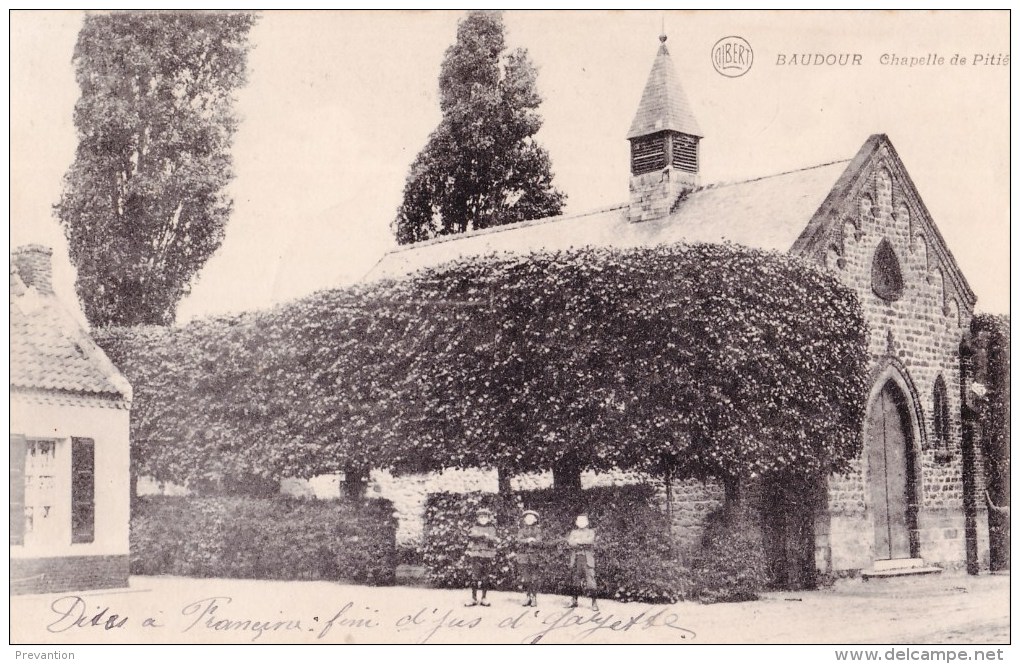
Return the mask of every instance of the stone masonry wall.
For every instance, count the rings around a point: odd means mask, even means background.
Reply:
[[[916,434],[914,456],[918,477],[918,523],[921,556],[927,561],[955,564],[965,559],[960,403],[959,347],[973,311],[952,280],[949,267],[938,253],[936,232],[927,224],[911,187],[888,154],[881,153],[861,188],[845,205],[842,227],[825,254],[825,264],[858,293],[870,329],[869,348],[874,378],[883,382],[892,370],[904,376],[914,389],[912,410],[921,430]],[[869,568],[873,559],[873,532],[865,448],[848,473],[830,478],[830,496],[832,567],[836,570]],[[881,240],[888,239],[897,255],[903,279],[902,296],[893,302],[885,301],[872,291],[872,262]],[[939,376],[945,381],[950,422],[947,445],[940,448],[933,423],[935,383]],[[980,471],[977,476],[979,495],[983,485]]]
[[[672,497],[671,506],[671,524],[673,535],[680,544],[682,551],[689,553],[700,544],[704,532],[706,519],[711,513],[723,505],[725,493],[722,483],[714,480],[699,480],[689,479],[681,481],[673,481],[671,488]],[[656,483],[665,505],[665,484],[659,479]]]
[[[494,493],[499,489],[495,470],[458,470],[453,469],[438,473],[394,476],[384,471],[373,471],[368,494],[393,501],[398,519],[397,539],[400,546],[416,546],[421,543],[425,505],[428,494],[440,492],[465,493],[476,491]],[[722,504],[724,496],[722,485],[712,481],[685,480],[672,482],[671,522],[674,534],[687,551],[698,543],[704,530],[704,521],[708,514]],[[647,483],[654,485],[662,510],[667,510],[665,484],[661,479],[634,472],[599,473],[588,471],[582,473],[582,488]],[[515,476],[510,482],[514,492],[552,488],[552,474],[548,472]]]
[[[661,170],[632,176],[630,182],[630,196],[629,219],[632,223],[661,218],[669,214],[672,207],[681,196],[695,188],[698,184],[697,175],[684,172],[671,167],[667,167]]]

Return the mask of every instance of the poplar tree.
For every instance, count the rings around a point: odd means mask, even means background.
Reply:
[[[64,190],[55,210],[69,243],[71,259],[77,270],[76,289],[86,316],[93,326],[173,323],[179,301],[187,294],[197,273],[222,243],[232,203],[224,188],[233,178],[230,148],[238,122],[234,109],[234,92],[245,84],[249,32],[257,19],[253,14],[232,12],[130,12],[86,15],[72,58],[81,95],[73,113],[79,141],[74,162],[65,175]]]

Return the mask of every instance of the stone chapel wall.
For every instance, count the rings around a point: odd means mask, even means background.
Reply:
[[[825,264],[859,295],[870,330],[869,350],[876,379],[882,368],[893,365],[910,379],[916,391],[915,408],[921,429],[916,444],[916,464],[920,475],[918,525],[921,554],[926,561],[952,566],[962,564],[965,558],[960,401],[959,348],[973,312],[953,280],[948,256],[940,255],[936,230],[926,223],[922,207],[888,156],[882,153],[858,193],[845,203],[842,226],[835,245],[828,250]],[[829,495],[831,564],[834,571],[868,567],[873,559],[871,521],[865,455],[855,460],[849,473],[831,477]],[[883,300],[872,288],[873,259],[883,238],[890,242],[899,261],[902,277],[902,295],[893,301]],[[950,425],[944,446],[936,439],[934,417],[935,384],[940,375],[945,382]],[[980,471],[977,478],[979,495],[983,485]],[[987,527],[977,531],[987,539]],[[986,543],[978,549],[988,552]]]

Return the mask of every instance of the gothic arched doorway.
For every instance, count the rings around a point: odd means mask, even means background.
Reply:
[[[914,445],[913,430],[908,412],[906,395],[893,380],[888,380],[870,405],[866,427],[871,503],[874,527],[874,552],[876,560],[918,558],[916,499],[916,470],[913,451]]]

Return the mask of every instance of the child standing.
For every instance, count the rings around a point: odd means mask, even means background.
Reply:
[[[471,595],[471,601],[464,606],[479,606],[487,607],[491,605],[486,601],[487,590],[491,581],[492,568],[496,552],[497,535],[493,520],[493,515],[490,510],[483,508],[478,510],[475,523],[468,533],[469,542],[466,554],[469,562],[472,576]],[[481,599],[478,598],[478,590],[481,590]]]
[[[539,549],[542,543],[542,536],[538,521],[539,517],[538,513],[532,510],[528,510],[523,513],[521,526],[518,535],[518,550],[516,558],[522,586],[528,597],[522,606],[537,606],[537,598],[538,570],[540,563]]]
[[[595,530],[589,527],[588,515],[582,514],[577,516],[575,523],[576,527],[569,533],[567,541],[570,551],[569,566],[573,590],[571,608],[577,608],[579,594],[590,594],[592,610],[597,611],[594,550]]]

